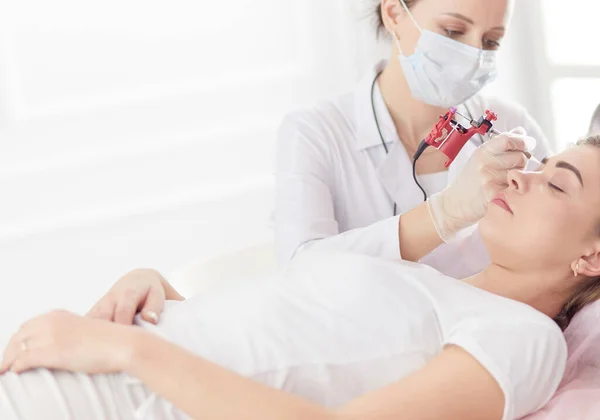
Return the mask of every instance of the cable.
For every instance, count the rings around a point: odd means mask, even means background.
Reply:
[[[418,181],[417,179],[416,172],[416,160],[413,160],[413,178],[416,184],[420,189],[423,193],[424,197],[424,201],[427,201],[427,195],[425,191]]]
[[[429,147],[429,144],[424,141],[422,141],[419,146],[413,158],[413,163],[412,167],[413,171],[413,178],[416,184],[420,189],[423,193],[424,199],[424,201],[427,201],[427,194],[425,190],[423,188],[418,181],[416,174],[416,163],[417,161],[420,157],[427,147]]]
[[[377,116],[374,101],[374,92],[376,83],[382,72],[381,70],[375,77],[372,84],[371,91],[371,102],[373,114],[377,129],[383,146],[385,151],[386,155],[389,153],[388,148],[383,137],[380,126]],[[413,163],[412,167],[413,173],[413,178],[416,184],[423,193],[424,201],[427,201],[427,193],[423,188],[418,181],[416,173],[416,163],[419,158],[427,147],[430,145],[424,141],[422,141],[419,146],[413,158]],[[394,216],[396,216],[397,210],[397,205],[398,204],[394,203]]]
[[[371,91],[371,102],[373,113],[374,118],[379,135],[386,154],[387,155],[389,153],[388,148],[383,137],[380,127],[375,108],[374,99],[374,92],[376,83],[383,71],[380,71],[375,77],[372,84]],[[395,217],[397,214],[397,205],[394,201],[393,214]]]

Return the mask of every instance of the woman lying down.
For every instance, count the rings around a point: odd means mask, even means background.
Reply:
[[[156,419],[281,420],[514,419],[537,410],[549,400],[561,380],[567,352],[561,329],[582,306],[599,296],[600,281],[600,137],[590,137],[549,160],[539,172],[507,171],[508,187],[493,199],[478,227],[493,262],[481,273],[461,282],[442,275],[432,268],[406,261],[347,254],[306,251],[298,255],[277,277],[210,291],[182,302],[169,303],[154,326],[152,312],[135,318],[138,326],[130,326],[137,308],[161,307],[165,299],[182,299],[163,279],[135,274],[121,279],[85,318],[65,312],[54,312],[29,321],[13,336],[4,356],[0,381],[0,416],[3,420],[42,419]],[[425,204],[418,234],[406,242],[425,251],[437,245],[433,237],[440,228],[440,209],[432,206],[431,217]],[[522,145],[518,139],[500,138],[478,154],[494,153],[494,146],[517,152]],[[524,166],[523,153],[503,154],[515,157],[514,167]],[[400,242],[409,237],[403,230],[402,221],[400,217]],[[457,204],[446,196],[446,207]]]

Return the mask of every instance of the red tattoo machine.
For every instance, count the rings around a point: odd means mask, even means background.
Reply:
[[[414,158],[415,162],[427,147],[432,146],[444,153],[449,158],[445,163],[445,168],[451,164],[467,142],[475,135],[484,135],[488,133],[500,134],[493,127],[493,122],[498,119],[497,114],[487,109],[484,117],[483,115],[478,121],[470,120],[470,128],[465,128],[454,119],[457,114],[467,120],[469,119],[456,112],[458,110],[453,106],[445,115],[441,116],[439,121],[428,135],[422,142]]]
[[[440,116],[440,119],[428,135],[420,144],[413,158],[413,177],[416,184],[421,190],[424,196],[424,200],[427,200],[427,194],[418,181],[416,174],[416,163],[421,155],[429,146],[433,146],[445,154],[448,159],[445,163],[446,169],[451,164],[467,142],[475,135],[482,135],[490,133],[496,134],[500,134],[497,130],[493,128],[493,122],[497,120],[497,115],[489,110],[477,122],[465,117],[458,113],[456,107],[452,107],[445,115]],[[456,114],[460,116],[464,119],[470,121],[471,127],[467,129],[457,122],[455,118]]]

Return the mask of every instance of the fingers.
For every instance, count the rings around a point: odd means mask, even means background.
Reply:
[[[103,320],[111,322],[114,321],[115,311],[117,303],[116,300],[109,296],[106,296],[97,303],[92,308],[85,316],[89,318]]]
[[[525,136],[527,135],[527,131],[522,127],[516,127],[508,132],[509,134],[513,134],[517,136]]]
[[[30,350],[22,352],[14,361],[11,365],[10,368],[11,371],[18,374],[24,372],[33,368],[40,368],[45,366],[44,361],[45,354],[37,349],[35,350]]]
[[[125,325],[132,325],[139,306],[143,298],[138,291],[134,290],[129,290],[124,293],[119,300],[116,305],[114,316],[114,322]]]
[[[38,317],[31,320],[22,325],[17,333],[12,336],[4,352],[2,362],[0,365],[0,374],[5,372],[9,369],[13,370],[13,366],[16,361],[23,356],[23,354],[38,346],[40,338],[36,332],[40,327],[38,319],[42,317]],[[42,326],[42,330],[46,330]]]
[[[12,336],[4,352],[2,362],[0,365],[0,374],[5,373],[9,369],[10,369],[17,357],[19,352],[24,351],[23,347],[22,349],[23,338],[20,337],[19,333]]]
[[[164,289],[154,287],[156,288],[150,288],[146,297],[146,300],[142,310],[142,318],[148,322],[150,322],[156,325],[158,322],[159,316],[162,312],[164,307],[165,298],[164,293]]]
[[[521,136],[509,136],[511,135],[505,137],[506,139],[503,153],[504,152],[510,152],[514,151],[519,152],[523,152],[528,151],[528,145],[527,140],[526,142],[527,137]]]
[[[497,181],[492,181],[487,184],[483,189],[483,194],[485,198],[486,203],[489,203],[499,192],[507,189],[509,185],[508,186],[508,182],[502,182],[499,180],[495,180]]]
[[[503,176],[505,179],[507,170],[516,169],[520,170],[524,169],[527,164],[528,160],[527,156],[523,152],[515,151],[510,151],[504,153],[495,155],[491,155],[489,161],[485,166],[488,171],[499,172],[503,172]]]
[[[142,316],[146,321],[156,324],[159,316],[163,309],[165,297],[160,275],[153,270],[134,270],[122,277],[113,287],[89,312],[86,316],[89,318],[99,319],[127,325],[132,325],[136,314],[142,307],[143,311]]]
[[[76,336],[78,341],[81,337],[73,328],[73,321],[80,317],[69,312],[61,310],[55,310],[39,316],[23,324],[17,333],[13,335],[4,353],[2,362],[0,364],[0,374],[5,372],[9,369],[14,372],[19,373],[29,369],[42,367],[51,368],[58,368],[61,360],[71,360],[65,356],[65,351],[72,346],[68,339],[72,335]]]
[[[526,130],[521,127],[519,127],[507,132],[503,133],[486,142],[486,149],[493,154],[497,154],[509,151],[524,151],[531,152],[536,148],[537,142],[535,138],[526,135]]]
[[[103,297],[85,316],[89,318],[103,320],[127,325],[131,325],[138,308],[143,298],[142,293],[138,290],[134,289],[130,289],[118,294],[112,292]]]
[[[46,367],[48,359],[51,355],[51,350],[42,348],[37,346],[33,343],[27,341],[27,348],[13,348],[10,354],[7,354],[0,365],[0,374],[2,374],[9,370],[15,373],[21,373],[33,368]]]
[[[522,152],[526,150],[526,144],[522,136],[511,135],[510,133],[506,133],[496,136],[489,140],[480,147],[485,152],[490,155],[495,155],[504,153],[510,151],[520,151]]]

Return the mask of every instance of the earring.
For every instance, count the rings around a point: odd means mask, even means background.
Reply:
[[[574,272],[574,276],[576,277],[578,276],[579,268],[579,263],[577,262],[573,271]]]

